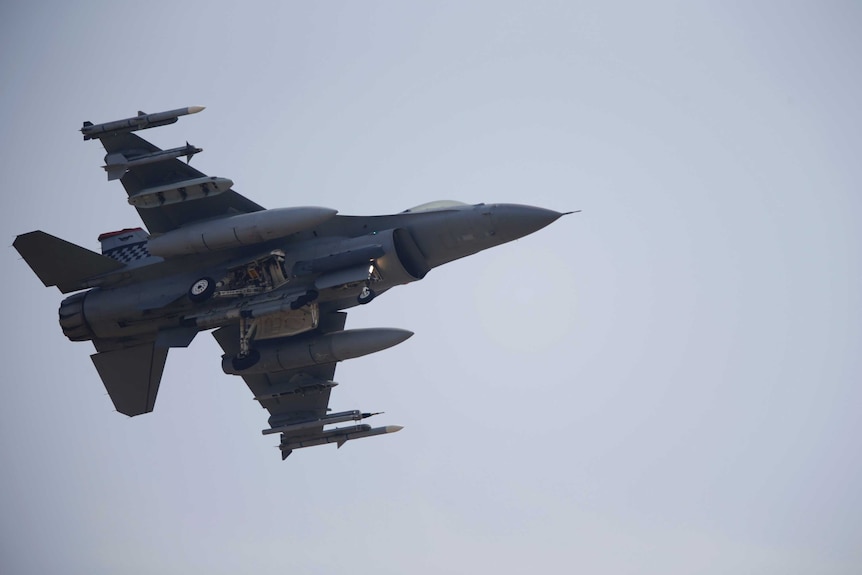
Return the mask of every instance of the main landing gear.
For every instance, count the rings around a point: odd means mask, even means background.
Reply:
[[[287,283],[289,279],[285,276],[284,267],[284,252],[280,250],[273,250],[267,255],[228,269],[226,275],[218,281],[210,277],[201,277],[192,284],[188,291],[188,296],[191,301],[198,303],[208,300],[212,297],[223,298],[248,297],[272,291]]]
[[[273,334],[273,327],[264,325],[261,329],[266,330],[265,338],[270,338],[281,335],[286,337],[314,329],[318,326],[319,308],[313,303],[318,297],[318,291],[310,290],[295,299],[290,305],[290,311],[277,312],[284,323],[293,323],[294,329]],[[245,370],[256,364],[260,359],[260,353],[250,345],[258,330],[259,326],[258,319],[272,317],[273,313],[269,315],[255,316],[254,307],[239,312],[239,352],[232,360],[233,368],[238,371]],[[300,314],[299,321],[302,325],[297,325],[296,311],[310,304],[306,314]],[[288,322],[284,314],[293,314],[292,322]]]
[[[196,302],[201,302],[210,298],[213,294],[215,290],[216,284],[212,278],[206,277],[202,277],[194,282],[188,291],[188,296],[191,301]]]

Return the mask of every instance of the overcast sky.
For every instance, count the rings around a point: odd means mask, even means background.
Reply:
[[[0,251],[6,278],[3,396],[0,409],[0,569],[4,574],[223,573],[349,573],[854,574],[862,571],[862,420],[862,229],[859,225],[862,134],[862,8],[858,2],[243,2],[106,2],[4,2],[0,8],[0,162],[6,205],[0,220],[8,247],[18,234],[40,229],[97,251],[99,233],[141,224],[118,182],[106,182],[101,145],[80,140],[81,121],[101,122],[190,105],[207,105],[205,112],[141,135],[166,149],[190,142],[205,149],[192,163],[206,174],[234,179],[236,190],[264,206],[322,205],[350,214],[393,213],[434,199],[524,203],[562,211],[583,210],[517,242],[450,264],[349,314],[348,327],[400,327],[417,333],[401,346],[339,365],[331,407],[387,412],[373,423],[405,425],[396,435],[298,451],[282,463],[273,436],[261,437],[267,418],[241,379],[221,373],[219,346],[204,332],[188,350],[171,350],[154,413],[130,419],[115,412],[90,360],[91,344],[68,342],[56,321],[61,293],[44,287],[12,248]]]

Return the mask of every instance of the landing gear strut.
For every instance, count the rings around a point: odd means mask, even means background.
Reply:
[[[238,357],[245,357],[249,355],[250,348],[249,344],[256,327],[256,323],[251,320],[250,314],[243,312],[240,316],[239,328],[240,342],[240,349]]]
[[[374,282],[380,281],[380,276],[376,268],[376,264],[372,262],[369,266],[368,273],[365,283],[357,297],[357,302],[363,305],[371,302],[377,295],[375,291],[371,289],[370,285]]]
[[[240,315],[239,330],[240,347],[239,354],[232,359],[232,363],[235,370],[240,371],[255,365],[260,358],[260,353],[254,349],[250,349],[250,341],[256,328],[256,324],[247,312]]]
[[[259,334],[263,339],[277,337],[288,337],[317,328],[319,319],[319,309],[317,305],[312,303],[320,296],[316,290],[310,290],[295,298],[289,306],[290,311],[283,310],[274,312],[281,315],[285,325],[274,327],[266,324],[260,328],[254,307],[245,309],[239,311],[239,351],[232,359],[233,368],[238,372],[250,368],[260,360],[260,354],[258,350],[251,348],[251,341]],[[303,312],[295,313],[298,309],[308,306]]]

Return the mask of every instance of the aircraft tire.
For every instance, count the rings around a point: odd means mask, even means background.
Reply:
[[[236,356],[232,358],[232,365],[235,371],[242,371],[251,367],[257,363],[260,359],[260,354],[256,349],[251,349],[245,357]]]
[[[206,277],[202,277],[194,282],[189,289],[188,294],[189,299],[194,302],[201,302],[210,298],[213,294],[215,290],[215,282],[212,278]]]
[[[357,302],[364,305],[370,302],[376,297],[376,293],[367,286],[365,286],[357,297]]]

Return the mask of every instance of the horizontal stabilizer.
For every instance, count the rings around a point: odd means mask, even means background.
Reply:
[[[120,269],[125,265],[114,259],[97,253],[41,231],[35,231],[19,235],[12,244],[33,270],[45,286],[57,286],[61,292],[66,293],[88,287],[81,284],[84,280]]]
[[[118,412],[130,416],[139,415],[153,411],[155,401],[166,360],[168,349],[151,342],[138,346],[93,354],[91,358]]]

